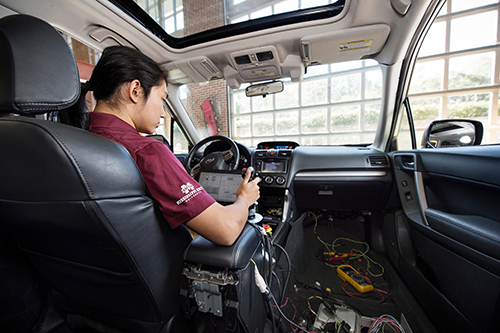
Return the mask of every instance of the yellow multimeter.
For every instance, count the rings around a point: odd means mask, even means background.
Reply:
[[[342,265],[337,268],[337,272],[340,278],[345,281],[351,284],[355,289],[361,293],[365,293],[373,291],[373,285],[366,279],[359,274],[352,266],[348,265]]]

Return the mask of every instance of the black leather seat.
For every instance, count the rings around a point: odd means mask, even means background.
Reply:
[[[171,230],[153,200],[148,197],[142,177],[133,160],[123,147],[111,141],[80,129],[42,119],[12,115],[16,114],[32,116],[68,107],[79,97],[80,87],[78,71],[73,55],[62,37],[52,26],[36,18],[23,15],[3,17],[0,21],[0,150],[2,157],[0,164],[0,223],[34,269],[38,284],[47,288],[49,297],[71,327],[88,326],[101,331],[155,332],[168,330],[168,323],[178,311],[183,252],[191,240],[189,234],[184,226]]]

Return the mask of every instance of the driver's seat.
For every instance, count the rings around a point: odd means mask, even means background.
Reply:
[[[31,267],[39,290],[47,290],[48,298],[72,329],[86,326],[102,332],[145,332],[176,331],[169,328],[172,318],[178,313],[181,270],[183,265],[182,254],[191,238],[184,226],[171,230],[155,203],[148,197],[141,174],[127,151],[116,143],[86,131],[33,117],[49,111],[63,109],[74,103],[80,93],[79,75],[74,57],[61,35],[50,25],[34,17],[14,14],[0,19],[0,150],[2,157],[0,164],[0,229],[15,245],[12,251],[18,251]],[[16,296],[0,294],[2,302]],[[18,289],[0,288],[2,292]]]

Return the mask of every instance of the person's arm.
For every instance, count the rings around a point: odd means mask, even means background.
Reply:
[[[244,179],[237,191],[237,198],[233,204],[227,206],[223,206],[218,203],[214,203],[201,213],[184,224],[185,225],[207,239],[217,244],[231,246],[240,234],[248,218],[248,209],[260,196],[258,183],[259,177],[249,182],[250,174],[248,169]]]

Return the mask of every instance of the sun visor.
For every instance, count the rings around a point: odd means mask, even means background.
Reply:
[[[377,24],[375,25],[365,26],[352,28],[303,37],[300,42],[302,59],[306,65],[310,65],[323,64],[356,60],[363,58],[369,55],[378,53],[385,44],[390,32],[390,26],[383,24]]]

